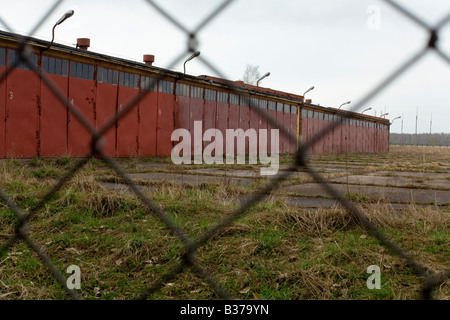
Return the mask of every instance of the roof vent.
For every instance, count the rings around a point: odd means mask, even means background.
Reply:
[[[84,50],[87,50],[90,46],[90,39],[88,38],[78,38],[77,41],[77,48]]]
[[[312,100],[310,99],[306,99],[305,103],[311,104],[312,102]]]
[[[154,55],[151,55],[147,54],[143,56],[143,62],[147,65],[152,66],[152,65],[155,60],[155,59]]]

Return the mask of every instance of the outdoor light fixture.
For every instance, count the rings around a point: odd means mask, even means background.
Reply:
[[[199,56],[200,55],[200,51],[197,51],[193,53],[184,63],[184,74],[186,74],[186,63]]]
[[[362,114],[367,111],[372,110],[372,107],[370,107],[361,112],[361,114]]]
[[[393,122],[397,119],[401,118],[401,116],[399,116],[395,118],[390,122],[391,126]]]
[[[74,15],[74,10],[69,10],[56,22],[55,26],[59,25],[65,21],[67,19]]]
[[[69,18],[74,15],[74,10],[68,10],[55,24],[53,27],[52,32],[52,39],[49,45],[46,49],[46,50],[50,48],[52,45],[54,40],[55,34],[55,28]]]
[[[303,95],[303,98],[306,94],[307,93],[315,88],[314,87],[313,85],[311,88],[310,88],[306,91],[305,92]]]
[[[351,101],[348,101],[340,105],[338,109],[341,109],[342,106],[346,105],[351,103]]]
[[[267,72],[266,74],[261,77],[261,78],[257,80],[257,87],[259,87],[259,82],[265,78],[269,76],[270,76],[270,72]]]
[[[301,112],[301,108],[297,113],[297,144],[299,144],[301,142],[302,138],[300,128],[301,123],[300,120]],[[314,85],[304,92],[303,97],[302,104],[302,108],[304,107],[305,99],[305,95],[310,91],[314,89]]]
[[[389,115],[389,113],[385,113],[381,115],[380,114],[380,118],[384,116]]]

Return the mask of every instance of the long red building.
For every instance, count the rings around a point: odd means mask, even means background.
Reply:
[[[340,121],[345,122],[314,144],[310,150],[312,154],[329,153],[371,153],[388,151],[389,145],[389,120],[337,109],[317,106],[297,95],[206,76],[195,77],[156,67],[149,62],[139,63],[54,43],[50,48],[48,42],[32,38],[27,42],[32,51],[31,58],[33,65],[49,77],[67,101],[76,108],[94,128],[102,128],[107,122],[115,119],[137,94],[148,91],[131,111],[117,121],[104,135],[104,151],[107,155],[117,157],[139,156],[144,157],[157,156],[161,157],[170,156],[174,144],[171,140],[172,132],[179,127],[193,131],[194,121],[202,121],[204,130],[216,128],[223,132],[227,129],[274,129],[255,109],[261,108],[292,135],[297,136],[305,143],[330,123]],[[91,134],[47,85],[26,63],[20,63],[6,75],[7,67],[15,64],[20,55],[17,36],[0,31],[0,157],[7,158],[14,157],[18,158],[68,156],[79,157],[89,154],[92,138]],[[295,153],[296,144],[280,133],[280,153]]]

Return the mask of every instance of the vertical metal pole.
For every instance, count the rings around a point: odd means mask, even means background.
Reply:
[[[431,112],[430,126],[430,136],[432,132],[432,114]]]
[[[416,110],[416,117],[415,132],[415,144],[418,145],[418,139],[417,132],[418,116],[418,107]]]
[[[403,113],[402,115],[401,130],[401,144],[403,147]]]

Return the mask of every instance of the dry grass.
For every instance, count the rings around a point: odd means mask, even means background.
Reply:
[[[252,208],[250,212],[223,230],[197,252],[199,263],[237,299],[416,299],[423,279],[363,229],[339,206],[308,210],[289,206],[286,196],[274,194]],[[179,262],[185,246],[135,196],[126,190],[107,190],[100,181],[118,182],[104,166],[93,161],[81,171],[32,218],[29,234],[52,258],[59,270],[64,273],[68,265],[78,264],[82,271],[82,287],[80,294],[89,299],[131,299],[137,297],[148,286]],[[449,243],[450,211],[448,206],[424,206],[413,204],[397,212],[385,201],[367,203],[362,200],[356,203],[375,225],[433,272],[439,272],[447,268],[450,251]],[[140,181],[145,193],[194,239],[238,208],[241,201],[266,182],[258,180],[254,185],[246,187],[225,183],[180,184],[161,181]],[[20,241],[0,258],[0,299],[63,299],[67,296],[29,247]],[[28,211],[70,166],[72,161],[64,159],[43,161],[39,159],[26,163],[16,160],[0,161],[0,185],[24,211]],[[443,170],[449,167],[450,154],[447,149],[436,153],[425,149],[416,159],[410,149],[398,147],[385,155],[348,155],[347,160],[368,164],[360,170],[383,170],[408,161],[411,167],[420,170]],[[174,278],[151,298],[157,299],[216,299],[215,294],[196,273],[188,270]],[[0,206],[0,241],[4,242],[12,233],[17,220],[3,202]],[[374,264],[380,266],[382,274],[382,290],[370,290],[366,288],[367,267]],[[335,162],[345,165],[344,161],[334,156],[318,156],[312,160],[314,164]],[[436,289],[436,299],[449,299],[450,292],[448,281]],[[123,160],[123,167],[130,165],[132,172],[139,172],[139,163],[134,160],[129,163]]]

